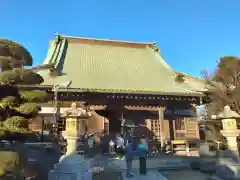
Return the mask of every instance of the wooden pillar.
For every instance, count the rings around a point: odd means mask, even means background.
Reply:
[[[105,133],[109,133],[109,118],[108,120],[105,116],[104,119],[104,131]]]
[[[121,133],[124,137],[125,136],[124,131],[124,122],[125,124],[123,115],[123,111],[122,109],[121,116]]]
[[[159,119],[160,123],[159,122],[160,126],[160,134],[161,138],[160,136],[161,140],[161,149],[163,152],[164,141],[163,137],[164,133],[164,121],[163,123],[164,119],[164,113],[165,107],[160,107],[158,110]]]

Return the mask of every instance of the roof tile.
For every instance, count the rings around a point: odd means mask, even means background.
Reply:
[[[153,92],[158,94],[165,93],[169,93],[192,94],[193,89],[189,83],[176,83],[174,80],[176,74],[170,66],[163,60],[158,51],[155,51],[156,48],[154,43],[138,43],[121,41],[117,41],[93,39],[66,37],[62,36],[60,43],[53,43],[54,41],[50,44],[49,52],[43,64],[54,64],[60,75],[53,79],[49,79],[48,71],[44,70],[39,72],[45,80],[43,85],[51,85],[66,82],[64,81],[72,80],[72,84],[70,88],[79,89],[83,89],[93,91],[132,92],[140,92],[144,93],[149,92]]]

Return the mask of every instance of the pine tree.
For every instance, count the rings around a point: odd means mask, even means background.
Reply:
[[[18,65],[20,60],[13,56],[7,56],[12,53],[2,56],[0,55],[0,65],[1,69],[0,76],[0,90],[1,88],[0,96],[1,100],[0,101],[0,108],[1,122],[0,126],[2,135],[8,135],[12,133],[24,133],[29,131],[28,126],[31,119],[38,115],[40,109],[36,102],[43,101],[47,97],[47,93],[43,91],[37,90],[25,90],[18,86],[21,85],[38,85],[43,82],[43,78],[38,74],[34,72],[34,69],[30,69],[22,68]]]

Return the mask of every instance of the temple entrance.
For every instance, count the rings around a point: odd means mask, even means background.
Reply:
[[[121,131],[121,121],[120,116],[121,118],[120,114],[117,113],[111,110],[105,110],[107,114],[107,117],[109,121],[109,133],[120,133]]]
[[[109,110],[105,110],[103,111],[96,111],[99,115],[103,116],[107,119],[108,119],[108,129],[109,133],[120,133],[121,131],[121,120],[120,116],[121,118],[120,114],[113,112],[115,111]],[[105,125],[106,126],[107,128],[107,125]]]
[[[121,121],[118,119],[112,119],[110,120],[109,121],[109,132],[112,133],[121,133]]]

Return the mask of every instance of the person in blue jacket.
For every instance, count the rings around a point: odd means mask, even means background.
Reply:
[[[131,175],[132,167],[132,162],[134,158],[133,144],[131,139],[127,141],[129,142],[128,143],[125,149],[125,157],[127,169],[127,177],[133,177],[132,173]]]
[[[140,141],[140,142],[137,146],[136,153],[139,158],[139,171],[141,175],[145,175],[147,173],[146,166],[147,149],[146,145]]]

